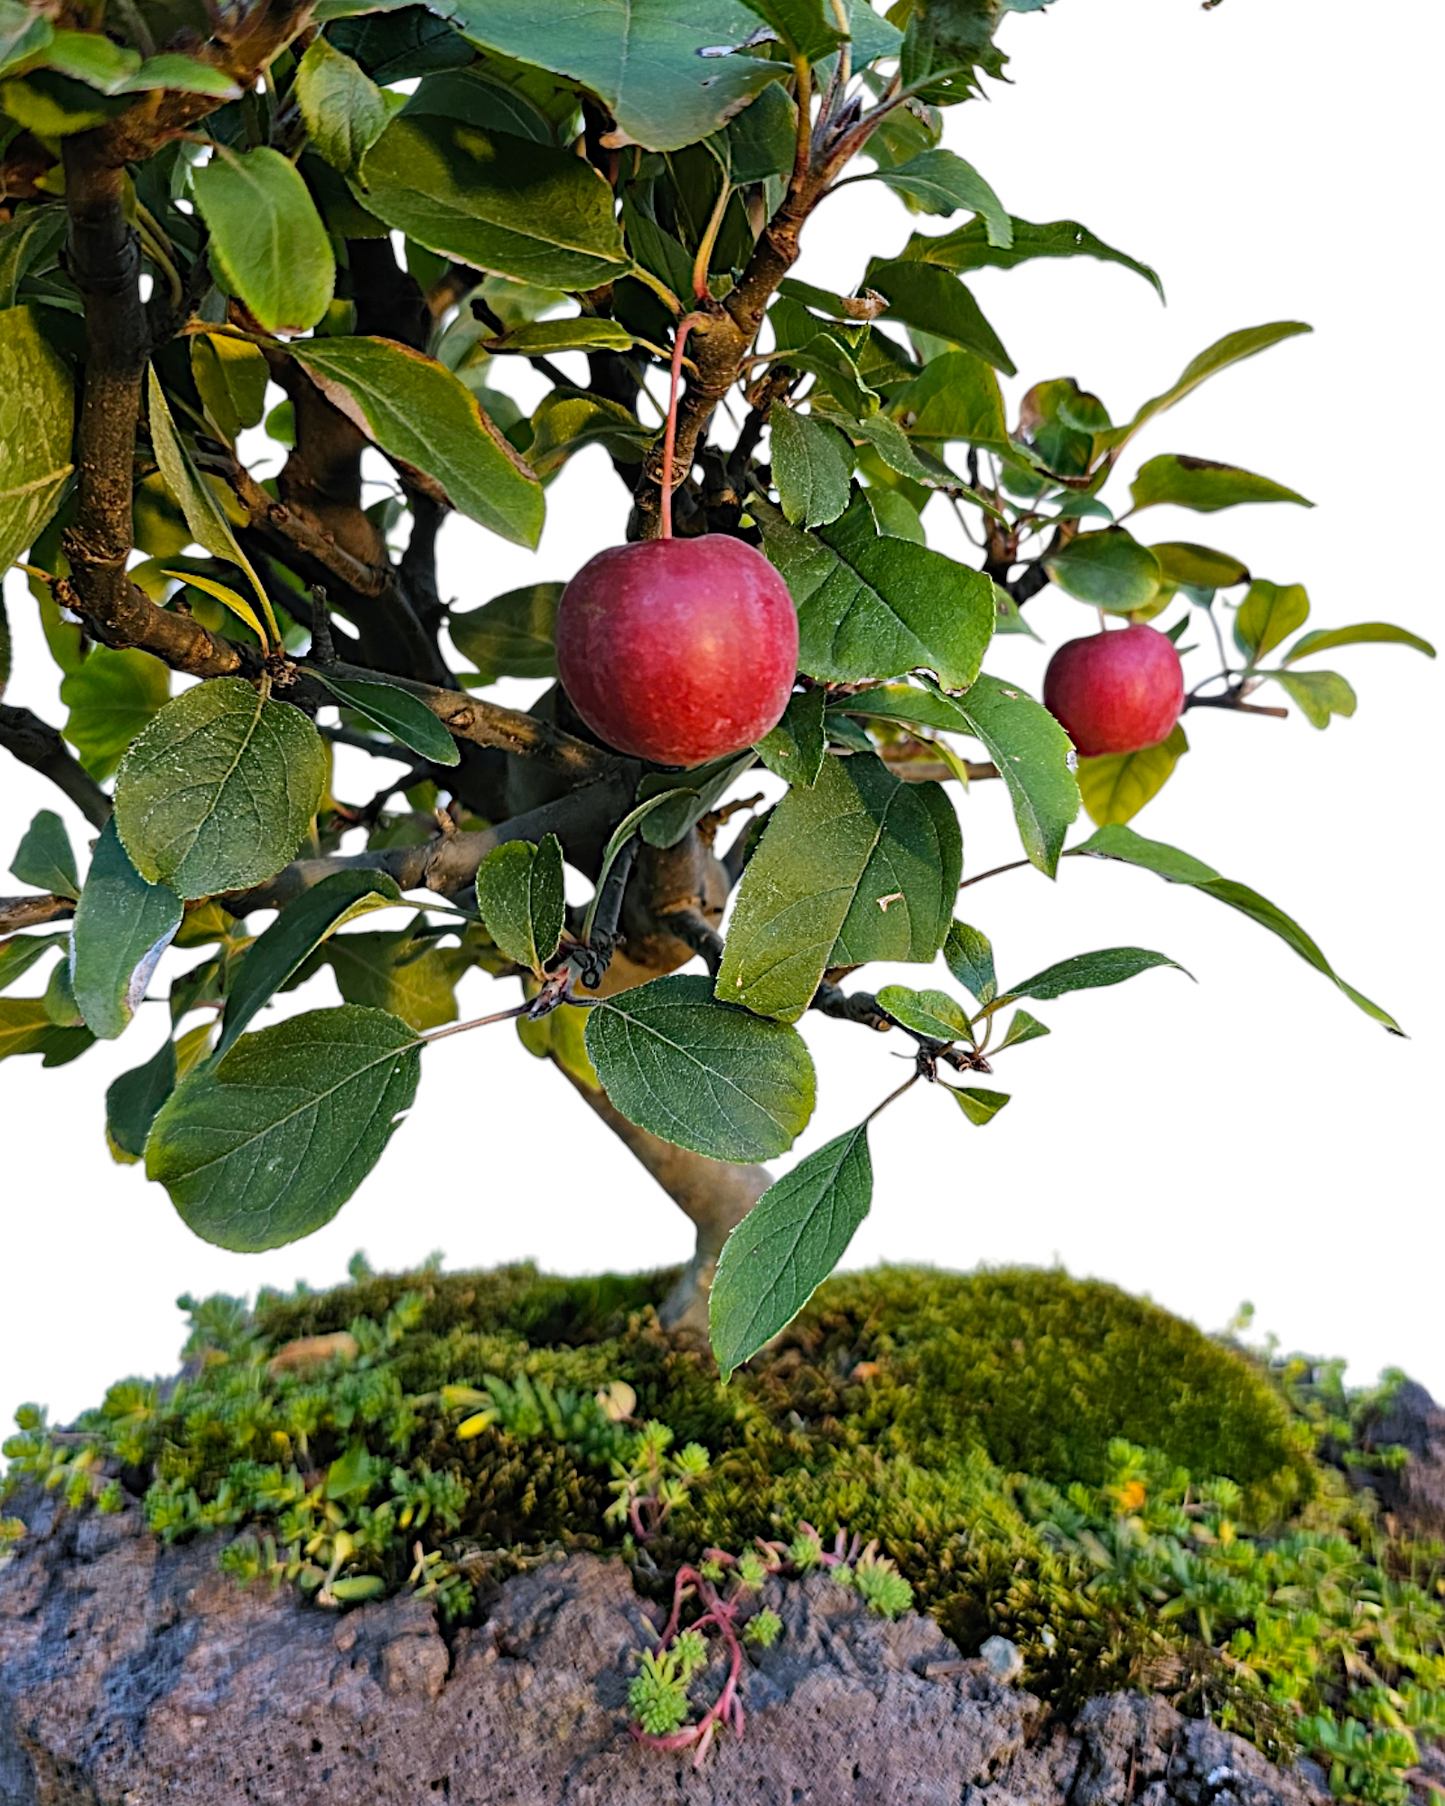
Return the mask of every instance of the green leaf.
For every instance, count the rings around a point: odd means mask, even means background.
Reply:
[[[945,962],[952,975],[983,1005],[991,1004],[998,993],[992,947],[988,937],[978,930],[955,920],[951,924],[942,950]]]
[[[589,1011],[585,1046],[610,1101],[627,1118],[648,1132],[710,1158],[739,1163],[766,1159],[786,1151],[811,1116],[817,1085],[807,1045],[794,1029],[716,1001],[706,976],[677,975],[658,979],[599,1002]]]
[[[119,92],[139,70],[142,59],[138,51],[119,45],[100,33],[60,29],[55,32],[47,50],[45,66],[109,95]]]
[[[948,149],[929,149],[901,164],[877,170],[872,177],[918,204],[925,213],[947,215],[964,208],[979,215],[988,246],[1007,250],[1013,246],[1012,221],[991,187],[972,165]]]
[[[178,579],[190,585],[219,602],[240,620],[264,644],[266,640],[266,631],[252,606],[233,589],[203,574],[181,570],[166,570],[161,575]]]
[[[1170,503],[1202,512],[1213,512],[1243,503],[1290,502],[1313,507],[1302,495],[1268,479],[1231,465],[1177,454],[1162,454],[1147,461],[1140,469],[1130,489],[1135,510]]]
[[[249,578],[271,637],[278,645],[281,638],[265,589],[238,542],[215,492],[200,476],[178,434],[153,364],[147,377],[147,416],[153,451],[167,489],[179,505],[194,539],[213,555],[237,565]]]
[[[962,1040],[973,1044],[972,1028],[967,1012],[948,994],[935,989],[916,990],[900,985],[888,985],[877,993],[880,1006],[903,1027],[943,1044]]]
[[[1338,673],[1326,671],[1291,672],[1279,671],[1273,677],[1294,701],[1315,728],[1327,728],[1332,715],[1353,716],[1357,701],[1355,693],[1345,678]]]
[[[1077,990],[1111,986],[1158,967],[1169,967],[1184,971],[1175,961],[1157,952],[1133,947],[1116,947],[1078,955],[1057,963],[1017,985],[1010,987],[986,1007],[991,1011],[1019,998],[1027,997],[1047,1001]]]
[[[59,1027],[53,1022],[43,999],[0,998],[0,1059],[40,1052],[46,1068],[64,1065],[86,1051],[94,1043],[94,1037],[87,1028]]]
[[[986,1126],[1010,1100],[1010,1096],[989,1089],[974,1087],[955,1087],[944,1085],[943,1089],[951,1095],[969,1121],[977,1126]]]
[[[450,767],[458,764],[461,757],[455,741],[436,715],[421,700],[399,686],[382,681],[337,678],[329,672],[307,666],[308,674],[319,679],[347,706],[360,712],[400,743],[435,764]]]
[[[556,613],[564,586],[560,583],[537,583],[507,592],[466,613],[451,612],[448,624],[453,643],[486,677],[556,677],[556,658],[554,638]]]
[[[395,931],[352,933],[332,937],[320,950],[318,961],[331,966],[344,1001],[385,1010],[419,1032],[457,1020],[456,982],[469,961],[465,952],[418,943],[412,927]]]
[[[767,769],[790,784],[810,787],[817,780],[826,748],[824,717],[827,698],[825,689],[816,687],[806,691],[794,693],[781,720],[758,744],[757,750]]]
[[[729,121],[723,134],[708,141],[726,170],[730,184],[735,187],[788,176],[793,166],[797,137],[797,110],[794,101],[777,81],[762,88],[752,102]]]
[[[764,531],[765,550],[787,583],[799,613],[800,669],[824,682],[854,682],[893,677],[916,668],[931,671],[947,689],[963,689],[976,678],[996,618],[990,579],[925,546],[878,533],[865,497],[858,491],[841,519],[813,534],[789,526],[779,512],[758,501],[754,510]]]
[[[1024,850],[1031,862],[1048,875],[1054,876],[1066,829],[1078,815],[1079,791],[1073,768],[1073,749],[1067,735],[1053,716],[1022,689],[984,673],[957,702],[968,729],[983,743],[1008,789]]]
[[[1153,550],[1140,544],[1124,528],[1115,526],[1079,535],[1061,548],[1045,556],[1044,563],[1049,574],[1070,596],[1112,612],[1128,613],[1147,606],[1156,596],[1163,576]]]
[[[709,1327],[713,1350],[724,1381],[792,1320],[839,1261],[871,1204],[873,1181],[866,1122],[809,1155],[767,1190],[728,1238],[719,1261],[710,1296]]]
[[[1172,774],[1178,759],[1190,750],[1183,726],[1177,723],[1166,740],[1160,744],[1138,752],[1082,758],[1078,760],[1077,780],[1086,811],[1097,826],[1128,822],[1155,796]]]
[[[717,995],[782,1021],[796,1021],[806,1010],[826,969],[878,959],[925,962],[933,960],[946,935],[961,865],[961,841],[956,816],[939,784],[909,785],[893,777],[876,757],[860,753],[845,759],[827,757],[812,789],[790,789],[775,810],[742,878],[717,984]]]
[[[616,142],[662,151],[683,148],[715,132],[768,82],[787,72],[787,67],[744,55],[729,54],[757,32],[757,15],[736,0],[606,0],[560,17],[548,0],[460,0],[451,13],[465,36],[481,46],[577,80],[598,95],[617,122]]]
[[[155,1116],[174,1088],[177,1077],[177,1056],[174,1042],[167,1036],[151,1059],[117,1077],[106,1090],[106,1130],[113,1153],[127,1163],[139,1160]]]
[[[53,41],[54,29],[49,19],[32,7],[17,0],[0,0],[0,73],[44,51]]]
[[[862,691],[838,705],[839,711],[907,722],[931,729],[964,733],[981,740],[1009,791],[1024,847],[1031,861],[1053,877],[1067,828],[1078,815],[1079,795],[1073,771],[1074,747],[1056,719],[1022,690],[988,674],[981,674],[969,690],[957,698],[909,685],[884,685]]]
[[[871,485],[864,492],[880,534],[909,540],[918,544],[926,544],[926,533],[919,514],[907,497],[898,491]]]
[[[845,412],[859,418],[866,418],[878,411],[881,400],[863,379],[857,364],[846,348],[830,332],[819,332],[803,344],[786,349],[782,356],[788,365],[817,377],[822,387]]]
[[[1241,912],[1283,939],[1302,958],[1328,978],[1363,1011],[1395,1034],[1404,1034],[1394,1018],[1338,977],[1315,943],[1301,927],[1276,906],[1247,887],[1220,876],[1213,868],[1177,848],[1142,837],[1126,826],[1110,825],[1100,829],[1072,852],[1117,860],[1155,873],[1170,882],[1187,884]]]
[[[37,935],[16,934],[0,942],[0,991],[7,989],[46,953],[66,944],[69,938],[67,934]]]
[[[790,524],[814,527],[836,520],[849,505],[853,450],[841,433],[826,423],[780,403],[773,408],[769,423],[773,482],[778,492],[783,511]]]
[[[108,97],[89,86],[55,72],[35,67],[22,78],[15,74],[4,82],[3,109],[13,123],[44,138],[60,138],[101,126],[125,109],[127,102],[123,97]]]
[[[55,267],[66,232],[66,216],[63,204],[49,203],[17,211],[10,221],[0,226],[0,309],[9,309],[15,305],[20,285],[33,268],[48,269]]]
[[[241,430],[259,424],[263,416],[269,369],[260,348],[248,341],[220,333],[198,333],[190,339],[191,372],[207,415],[221,438],[233,445]]]
[[[429,250],[517,280],[576,292],[610,281],[622,273],[628,261],[608,182],[586,162],[568,152],[505,133],[489,132],[445,116],[404,114],[392,122],[365,156],[353,187],[367,209]]]
[[[241,1039],[222,1061],[205,1064],[178,1085],[155,1119],[145,1146],[146,1175],[164,1185],[183,1220],[202,1239],[233,1251],[256,1252],[299,1239],[328,1223],[375,1164],[416,1093],[420,1042],[412,1030],[387,1012],[346,1005],[302,1014]]]
[[[847,35],[839,30],[824,0],[744,0],[750,10],[770,26],[787,49],[791,58],[816,63],[831,55]]]
[[[636,792],[640,802],[672,792],[672,805],[656,807],[640,820],[638,830],[644,843],[659,849],[676,845],[755,763],[756,754],[751,749],[681,772],[652,772],[643,777]]]
[[[0,309],[0,444],[6,448],[0,476],[0,572],[4,571],[40,534],[55,511],[74,465],[70,462],[75,400],[74,378],[39,328],[39,313],[27,305]]]
[[[1257,578],[1251,585],[1235,617],[1234,634],[1237,645],[1250,659],[1252,664],[1272,650],[1304,623],[1311,611],[1307,595],[1302,585],[1277,585]]]
[[[566,318],[527,322],[510,330],[501,339],[484,339],[479,342],[482,349],[534,356],[575,349],[625,351],[642,341],[616,320],[602,317],[577,316]]]
[[[535,548],[546,507],[538,479],[482,411],[474,395],[445,366],[405,346],[378,337],[313,338],[292,346],[292,352],[329,400],[388,455],[424,473],[442,487],[450,504],[503,538]]]
[[[335,282],[335,264],[329,239],[302,176],[279,151],[264,145],[242,153],[218,150],[207,165],[191,173],[196,206],[210,232],[209,253],[216,270],[266,332],[301,333],[318,324],[331,301]]]
[[[327,163],[345,175],[353,170],[387,126],[390,114],[384,95],[354,61],[318,35],[310,45],[297,68],[293,92],[314,149]]]
[[[1067,220],[1036,224],[1012,216],[1010,243],[996,244],[990,234],[987,220],[980,218],[948,234],[937,237],[914,235],[903,256],[937,263],[957,273],[984,267],[1012,268],[1032,259],[1085,256],[1122,265],[1144,277],[1164,300],[1164,292],[1158,275],[1148,266],[1104,243],[1078,222]]]
[[[327,877],[288,903],[245,953],[230,982],[216,1055],[222,1059],[267,1001],[284,986],[318,946],[345,924],[361,915],[399,902],[401,893],[391,877],[376,871],[346,870]]]
[[[70,1028],[87,1026],[75,999],[70,977],[69,961],[61,960],[51,969],[44,994],[44,1004],[51,1021],[60,1027]]]
[[[126,749],[166,702],[169,694],[169,670],[159,659],[136,649],[116,650],[100,646],[94,647],[81,665],[62,680],[59,697],[70,711],[63,733],[74,747],[85,770],[100,781],[112,775]]]
[[[481,918],[496,944],[506,957],[540,975],[558,948],[564,925],[564,877],[562,848],[555,835],[548,834],[538,845],[522,840],[506,842],[489,853],[479,867],[474,885]]]
[[[1048,1035],[1051,1031],[1043,1023],[1026,1011],[1020,1009],[1014,1013],[1004,1036],[994,1051],[1000,1052],[1009,1047]]]
[[[318,24],[330,18],[340,21],[326,36],[343,52],[353,57],[372,79],[383,85],[475,63],[475,52],[448,20],[434,15],[420,5],[409,4],[365,17],[351,17],[367,10],[376,0],[320,0],[312,17]]]
[[[99,837],[76,912],[71,960],[74,998],[86,1024],[99,1039],[114,1039],[126,1029],[162,956],[180,927],[183,911],[181,899],[165,885],[147,883],[135,869],[120,842],[113,816]]]
[[[73,899],[80,897],[80,890],[76,865],[68,834],[59,815],[49,810],[41,810],[34,816],[19,845],[10,868],[13,876],[21,882],[38,890]]]
[[[995,374],[986,362],[965,351],[947,353],[930,361],[921,374],[898,391],[892,399],[892,409],[914,439],[933,442],[960,441],[1003,449],[1010,444],[1001,392]]]
[[[167,52],[146,59],[135,74],[122,83],[118,91],[124,93],[166,90],[199,94],[222,100],[238,99],[243,90],[225,71],[181,53]]]
[[[963,282],[938,264],[905,260],[870,264],[865,282],[889,299],[889,310],[885,317],[934,336],[971,353],[1007,375],[1015,375],[1017,369]]]
[[[528,449],[528,463],[540,476],[546,477],[562,466],[567,459],[590,444],[598,443],[625,462],[639,462],[656,437],[620,404],[577,392],[555,390],[541,402],[531,418],[533,436]]]
[[[1143,404],[1128,425],[1111,428],[1097,436],[1096,449],[1117,449],[1129,440],[1146,422],[1174,405],[1214,374],[1283,340],[1313,330],[1308,325],[1297,322],[1279,322],[1233,332],[1218,340],[1188,364],[1175,383],[1167,390]]]
[[[495,65],[474,64],[468,68],[442,70],[427,76],[405,107],[409,115],[435,114],[487,129],[507,133],[554,147],[558,141],[548,114],[532,97],[499,79]],[[536,72],[515,71],[525,79],[536,79]]]
[[[1205,590],[1231,587],[1249,581],[1250,574],[1243,562],[1228,554],[1187,542],[1165,542],[1148,548],[1155,554],[1165,582]]]
[[[322,799],[327,775],[326,751],[311,721],[293,706],[264,699],[244,679],[222,678],[203,682],[167,703],[134,743],[119,769],[115,798],[117,830],[131,859],[146,880],[167,882],[187,899],[248,888],[274,875],[291,859]]]
[[[1362,643],[1396,643],[1408,645],[1432,658],[1436,656],[1435,649],[1431,643],[1400,627],[1385,623],[1364,623],[1332,630],[1319,630],[1302,636],[1285,654],[1281,664],[1288,666],[1301,658],[1341,646]]]

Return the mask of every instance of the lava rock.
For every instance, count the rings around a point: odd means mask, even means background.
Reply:
[[[850,1806],[1325,1806],[1317,1775],[1274,1769],[1254,1748],[1151,1697],[1114,1696],[1089,1702],[1072,1728],[1052,1722],[1038,1700],[995,1677],[985,1659],[963,1660],[931,1620],[914,1614],[890,1624],[868,1612],[856,1592],[819,1574],[764,1589],[785,1630],[769,1651],[749,1651],[744,1738],[721,1738],[702,1767],[640,1747],[626,1729],[626,1695],[651,1616],[621,1561],[574,1554],[507,1581],[482,1625],[443,1638],[430,1603],[403,1596],[333,1615],[262,1583],[245,1589],[216,1572],[214,1541],[165,1548],[146,1532],[138,1509],[111,1516],[70,1513],[52,1495],[16,1501],[32,1530],[0,1576],[0,1799],[8,1806],[232,1806],[236,1803],[409,1806],[434,1797],[458,1806]]]

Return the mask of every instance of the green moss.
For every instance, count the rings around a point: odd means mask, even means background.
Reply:
[[[412,1584],[456,1617],[475,1611],[484,1586],[552,1545],[632,1549],[630,1522],[652,1526],[639,1584],[712,1546],[746,1552],[757,1539],[802,1547],[801,1523],[873,1543],[966,1651],[1001,1632],[1021,1648],[1027,1683],[1066,1710],[1100,1688],[1144,1683],[1249,1735],[1274,1755],[1302,1745],[1330,1763],[1341,1793],[1397,1806],[1418,1735],[1445,1735],[1445,1666],[1441,1638],[1445,1553],[1389,1539],[1316,1449],[1347,1452],[1364,1406],[1346,1396],[1333,1369],[1266,1364],[1111,1286],[1025,1269],[959,1275],[895,1268],[832,1279],[773,1348],[724,1388],[706,1353],[661,1330],[654,1313],[672,1274],[563,1281],[521,1266],[483,1274],[374,1276],[358,1265],[354,1284],[326,1294],[263,1295],[253,1311],[220,1297],[193,1306],[185,1376],[172,1388],[122,1381],[64,1444],[51,1443],[39,1414],[22,1413],[8,1486],[39,1478],[76,1505],[143,1491],[151,1528],[167,1539],[215,1529],[232,1533],[223,1564],[240,1579],[283,1575],[335,1605]],[[285,1345],[345,1331],[327,1362],[307,1369]]]

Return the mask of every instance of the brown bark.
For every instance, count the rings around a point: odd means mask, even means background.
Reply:
[[[0,705],[0,744],[18,760],[56,784],[95,827],[102,827],[110,815],[112,802],[67,749],[59,731],[26,709]]]
[[[68,918],[74,914],[75,905],[72,899],[50,894],[0,898],[0,935],[8,935],[20,930]]]
[[[612,1130],[695,1226],[697,1235],[694,1253],[659,1311],[664,1323],[706,1335],[708,1302],[712,1280],[726,1239],[773,1181],[763,1166],[733,1164],[712,1160],[662,1140],[634,1124],[617,1111],[601,1090],[590,1087],[559,1063],[559,1069],[594,1112]]]

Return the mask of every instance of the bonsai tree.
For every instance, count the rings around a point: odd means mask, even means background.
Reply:
[[[1305,503],[1272,478],[1179,452],[1131,460],[1133,436],[1218,371],[1309,329],[1290,320],[1227,332],[1127,419],[1069,378],[1036,380],[1011,422],[998,383],[1016,367],[967,285],[975,269],[1086,255],[1159,279],[1076,221],[1014,218],[979,171],[940,143],[945,116],[1004,68],[994,29],[1025,0],[735,0],[575,11],[556,0],[455,0],[443,10],[345,0],[117,0],[108,8],[0,0],[5,225],[0,226],[0,566],[22,559],[70,710],[64,728],[0,707],[0,743],[56,783],[98,831],[83,879],[59,817],[42,810],[12,864],[27,893],[0,905],[3,984],[50,960],[44,996],[0,996],[0,1051],[60,1064],[129,1029],[169,948],[169,1033],[108,1090],[105,1129],[117,1160],[142,1161],[198,1236],[249,1251],[301,1238],[331,1219],[381,1156],[414,1094],[430,1040],[511,1019],[528,1051],[551,1061],[697,1225],[697,1252],[666,1306],[672,1321],[709,1325],[725,1373],[781,1330],[839,1259],[870,1204],[869,1117],[773,1182],[759,1162],[785,1153],[810,1120],[816,1081],[801,1025],[818,1010],[878,1037],[878,1108],[920,1083],[976,1128],[1004,1109],[995,1067],[1048,1029],[1031,1007],[1175,963],[1142,947],[1091,948],[1037,973],[999,975],[960,837],[973,783],[1005,786],[1027,863],[1052,880],[1062,858],[1118,860],[1203,892],[1273,932],[1389,1032],[1394,1018],[1342,979],[1302,927],[1240,881],[1129,826],[1188,749],[1182,716],[1199,707],[1330,723],[1355,697],[1319,655],[1361,641],[1426,642],[1382,622],[1307,628],[1308,597],[1210,544],[1149,541],[1147,509]],[[602,445],[618,477],[616,549],[490,600],[439,594],[434,551],[452,512],[524,547],[538,543],[550,478],[586,446]],[[860,257],[854,292],[830,293],[790,276],[811,214],[836,188],[881,181],[920,222],[898,257]],[[1056,652],[1041,703],[1009,680],[1008,643],[1047,584],[1078,600],[1081,634]],[[326,964],[345,1001],[261,1026],[264,1006]],[[367,792],[337,796],[330,753],[339,744],[403,767]],[[933,963],[941,952],[956,988],[866,987],[870,961]],[[474,965],[501,981],[495,1011],[458,1023],[454,985]],[[927,545],[927,524],[952,512],[982,550],[972,566]],[[488,698],[502,676],[561,679],[527,712]],[[507,360],[523,360],[551,386],[529,415],[507,393]],[[365,506],[362,462],[380,453],[395,485]],[[337,930],[406,899],[408,928]],[[564,866],[590,883],[584,909],[565,904]]]

